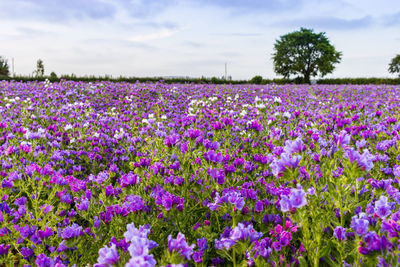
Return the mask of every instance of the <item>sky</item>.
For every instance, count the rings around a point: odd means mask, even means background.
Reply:
[[[14,58],[14,73],[22,75],[31,75],[36,67],[36,60],[43,59],[46,75],[53,71],[58,74],[130,76],[139,77],[183,76],[194,77],[223,77],[227,63],[227,73],[234,79],[249,79],[256,75],[271,78],[282,77],[274,73],[272,57],[274,43],[282,35],[298,30],[302,27],[311,28],[316,32],[324,32],[335,48],[343,54],[341,62],[328,77],[396,77],[387,72],[389,61],[400,52],[400,3],[396,0],[264,0],[78,0],[0,0],[0,55],[8,59],[9,66]]]

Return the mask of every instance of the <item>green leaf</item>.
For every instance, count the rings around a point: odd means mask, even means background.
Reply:
[[[302,267],[307,267],[309,266],[306,260],[303,256],[301,256],[298,258],[299,262],[299,266]]]

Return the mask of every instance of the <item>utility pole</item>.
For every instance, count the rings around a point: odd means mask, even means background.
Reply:
[[[14,77],[15,76],[14,69],[14,59],[12,56],[12,76]]]
[[[225,63],[225,80],[227,80],[227,63]]]

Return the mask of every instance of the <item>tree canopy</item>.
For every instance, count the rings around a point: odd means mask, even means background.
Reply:
[[[339,63],[341,59],[342,53],[335,50],[335,48],[329,41],[324,32],[318,33],[314,33],[312,29],[301,28],[300,30],[281,36],[279,40],[275,40],[273,58],[275,72],[282,75],[286,78],[288,78],[292,75],[296,75],[306,83],[310,83],[310,77],[321,75],[322,77],[334,70],[334,64]]]
[[[44,75],[44,67],[43,60],[39,59],[37,61],[36,70],[34,72],[35,76],[38,77],[43,77]]]
[[[392,59],[390,64],[389,65],[389,69],[388,69],[390,73],[398,73],[400,77],[400,54],[399,54]]]
[[[0,56],[0,76],[8,76],[9,74],[9,67],[8,63],[6,59]]]

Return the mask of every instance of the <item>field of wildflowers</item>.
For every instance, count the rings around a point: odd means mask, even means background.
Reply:
[[[400,202],[399,180],[400,176],[400,86],[270,85],[210,85],[147,83],[74,82],[65,80],[58,83],[42,82],[0,82],[0,264],[10,266],[196,266],[386,266],[399,264]]]

